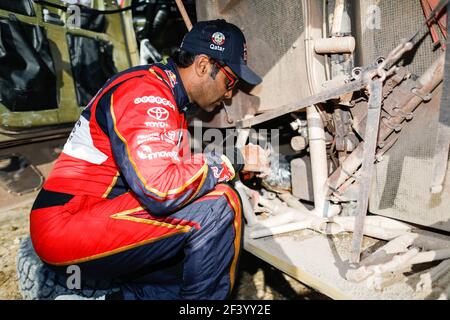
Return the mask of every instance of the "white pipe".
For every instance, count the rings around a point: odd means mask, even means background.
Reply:
[[[305,217],[302,216],[302,213],[297,212],[296,210],[291,208],[275,205],[271,203],[267,200],[262,197],[260,203],[263,204],[264,202],[264,206],[272,211],[274,215],[268,218],[263,220],[259,220],[258,225],[268,229],[285,224],[288,224],[300,220],[305,220]]]
[[[286,212],[284,213],[275,215],[267,219],[258,221],[257,228],[261,227],[266,228],[272,228],[278,226],[279,226],[290,223],[295,221],[295,218],[293,212]]]
[[[238,192],[240,196],[242,203],[244,216],[249,227],[253,226],[258,223],[258,219],[254,212],[252,204],[250,202],[244,186],[241,181],[236,181],[235,186],[235,188]]]
[[[290,193],[281,193],[277,196],[283,201],[290,207],[306,213],[310,213],[310,210],[305,207],[303,203],[302,203]]]
[[[262,237],[287,232],[294,231],[298,225],[301,229],[308,228],[324,234],[337,234],[343,232],[352,232],[354,225],[354,217],[335,217],[331,219],[318,217],[292,208],[284,208],[273,212],[279,212],[283,209],[283,212],[276,215],[263,221],[263,225],[264,229],[251,234],[251,238],[258,237]],[[371,216],[365,218],[364,227],[364,235],[384,240],[391,240],[408,233],[412,229],[405,225],[401,226],[397,225],[397,221],[387,218],[375,216]],[[255,225],[258,230],[260,225],[262,225],[262,220]],[[386,219],[382,224],[379,218]],[[283,221],[286,225],[281,225]],[[411,242],[415,238],[410,238]]]
[[[314,42],[314,49],[316,53],[321,54],[334,54],[353,53],[355,46],[355,41],[354,37],[350,36],[345,37],[327,38],[316,39]]]
[[[385,240],[390,240],[394,239],[411,231],[411,227],[408,225],[398,221],[384,217],[378,216],[366,216],[364,223],[364,234],[374,238]],[[355,217],[344,217],[338,216],[330,219],[330,221],[334,222],[341,226],[345,231],[352,232],[354,228]]]
[[[258,197],[258,203],[270,210],[274,213],[274,216],[258,222],[254,224],[256,231],[250,233],[251,238],[258,238],[297,230],[294,228],[309,228],[321,233],[328,234],[337,234],[343,232],[353,232],[355,217],[335,217],[329,218],[319,217],[313,214],[294,198],[289,195],[280,196],[283,200],[287,200],[291,207],[267,199],[263,197]],[[364,227],[364,234],[376,238],[384,240],[391,240],[407,233],[411,232],[411,227],[404,223],[389,218],[377,216],[370,216],[365,218]],[[244,187],[248,194],[252,192],[250,188]],[[410,243],[415,239],[411,236]]]
[[[388,282],[392,283],[393,282],[388,280],[398,278],[396,276],[411,269],[412,265],[422,263],[435,261],[450,258],[450,249],[441,250],[424,252],[418,252],[418,249],[414,248],[401,255],[394,256],[391,261],[386,263],[369,267],[368,270],[370,274],[367,279],[367,287],[381,290]],[[434,295],[437,293],[441,293],[442,291],[434,292],[436,290],[433,290]],[[430,287],[432,287],[432,283],[430,283]]]
[[[399,269],[402,269],[408,265],[410,265],[413,258],[416,257],[419,252],[420,251],[416,248],[412,248],[414,249],[409,250],[405,253],[394,256],[391,260],[383,264],[376,265],[368,267],[376,274],[382,274],[388,272],[392,272]]]
[[[305,57],[305,63],[307,76],[306,77],[310,91],[310,94],[313,94],[317,92],[317,82],[315,78],[313,58],[312,59],[311,53],[313,52],[312,43],[311,45],[312,39],[310,35],[310,12],[309,7],[310,5],[309,0],[302,0],[302,12],[304,23],[305,29],[304,27],[304,31],[305,51],[304,49]]]
[[[361,265],[374,265],[383,261],[385,261],[387,256],[399,253],[408,251],[408,247],[412,245],[417,235],[412,233],[407,233],[400,236],[388,242],[388,243],[381,247],[372,254],[366,258],[361,262]]]
[[[326,181],[328,171],[327,168],[326,155],[325,134],[323,124],[319,113],[314,105],[307,108],[308,133],[311,159],[311,163],[313,183],[313,188],[315,208],[318,214],[323,210],[325,199],[324,194],[319,187]]]
[[[273,212],[278,215],[282,215],[284,214],[292,216],[293,220],[318,219],[323,222],[323,219],[311,214],[310,211],[306,210],[300,210],[289,207],[282,204],[279,204],[261,197],[257,200],[261,205],[269,209]],[[271,219],[273,218],[268,218]]]
[[[409,250],[402,254],[396,255],[386,262],[374,265],[362,266],[356,269],[351,269],[347,271],[346,275],[346,279],[353,282],[360,282],[372,276],[376,275],[380,275],[386,272],[393,271],[406,266],[408,262],[418,254],[418,248],[413,249]]]
[[[314,214],[321,217],[330,217],[336,212],[326,199],[326,189],[324,187],[328,177],[327,157],[326,153],[325,132],[321,117],[315,106],[309,106],[307,109],[308,133],[311,161],[311,168],[313,183],[313,189],[315,209],[313,211]]]
[[[250,238],[258,238],[308,228],[319,231],[323,229],[323,224],[326,223],[326,219],[315,216],[308,210],[300,204],[299,209],[295,209],[282,204],[280,204],[262,197],[258,197],[258,203],[272,211],[276,215],[261,221],[254,225],[255,229],[250,232]]]
[[[281,202],[277,202],[273,200],[270,200],[264,197],[260,196],[258,199],[258,203],[274,212],[274,213],[279,214],[280,214],[284,213],[287,208],[288,210],[288,207]]]
[[[334,204],[327,200],[325,200],[324,208],[323,209],[322,214],[321,216],[319,212],[315,214],[319,216],[331,217],[336,216],[340,213],[342,209],[340,205]],[[325,188],[321,188],[325,198],[326,193]],[[325,216],[324,214],[325,212]]]
[[[254,195],[254,191],[243,184],[239,181],[236,181],[235,186],[242,198],[244,198],[250,205],[249,209],[244,209],[244,215],[246,218],[248,226],[257,228],[260,227],[270,230],[274,227],[300,220],[304,220],[310,217],[318,219],[316,217],[309,214],[307,208],[303,211],[293,209],[281,204],[265,198],[258,195],[257,202],[273,212],[274,216],[268,218],[263,220],[259,219],[254,213],[253,207],[251,205],[249,199]],[[243,204],[244,206],[244,199]]]
[[[325,38],[328,36],[327,23],[328,19],[327,10],[327,0],[322,0],[322,6],[323,10],[322,13],[323,17],[322,28],[322,37]],[[326,55],[324,56],[325,62],[324,60],[325,70],[325,74],[326,80],[330,80],[331,78],[330,61],[329,57]]]
[[[373,265],[378,263],[383,260],[385,260],[387,255],[395,254],[407,251],[409,247],[413,246],[421,248],[423,250],[433,251],[437,251],[441,252],[442,249],[446,249],[450,247],[450,241],[442,238],[437,238],[427,235],[420,234],[412,232],[408,232],[402,235],[401,235],[390,241],[362,261],[360,265]]]
[[[319,113],[314,105],[306,108],[308,127],[308,136],[310,149],[311,163],[311,171],[313,182],[313,187],[314,201],[315,209],[311,212],[320,217],[329,217],[340,213],[340,206],[330,205],[326,199],[327,189],[325,186],[328,176],[328,171],[324,128],[322,120]],[[309,14],[309,1],[303,0],[302,3],[305,26],[305,56],[307,71],[307,76],[308,84],[311,94],[317,91],[314,70],[314,64],[311,60],[313,51],[309,31],[310,31]]]
[[[335,6],[331,31],[331,35],[333,35],[339,33],[341,29],[342,20],[344,12],[344,0],[336,0],[335,2]]]
[[[419,249],[415,248],[394,256],[389,261],[382,263],[371,265],[364,265],[354,270],[348,270],[346,276],[347,280],[355,282],[359,282],[370,277],[374,278],[367,281],[372,284],[377,284],[381,283],[379,277],[383,277],[383,274],[390,273],[400,272],[413,265],[416,264],[440,260],[449,259],[450,257],[450,249],[434,250],[423,252],[419,252]]]
[[[429,251],[421,252],[411,260],[411,264],[416,264],[435,261],[441,260],[448,259],[450,258],[450,249],[443,249],[439,250],[433,250]]]

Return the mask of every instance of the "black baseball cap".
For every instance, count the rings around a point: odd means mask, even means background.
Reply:
[[[231,68],[236,75],[244,81],[252,85],[256,85],[262,82],[261,78],[247,66],[247,50],[245,38],[241,30],[233,24],[227,22],[223,19],[217,19],[219,20],[203,21],[196,23],[190,31],[186,33],[179,49],[195,54],[205,54],[216,60],[221,61]]]

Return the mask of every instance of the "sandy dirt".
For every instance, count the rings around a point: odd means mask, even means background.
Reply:
[[[0,300],[22,299],[18,289],[16,274],[16,256],[19,246],[20,240],[27,236],[29,229],[28,211],[24,210],[20,213],[14,212],[14,214],[7,213],[1,213],[0,220],[0,291]]]
[[[248,299],[260,300],[313,299],[327,299],[327,297],[303,285],[296,280],[284,274],[262,260],[243,250],[240,263],[240,268],[237,274],[235,287],[230,298],[235,300]],[[28,215],[30,203],[18,210],[4,211],[0,213],[0,300],[15,300],[22,299],[18,286],[16,275],[16,256],[19,246],[20,240],[27,236],[29,229],[29,220]]]

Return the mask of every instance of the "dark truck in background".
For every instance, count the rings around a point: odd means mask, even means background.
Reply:
[[[212,116],[198,115],[204,128],[234,129],[236,144],[253,141],[270,150],[274,161],[270,175],[264,179],[244,177],[235,185],[241,196],[246,223],[245,249],[293,277],[335,299],[448,299],[450,292],[450,195],[448,109],[445,76],[447,24],[446,1],[330,0],[199,0],[183,2],[192,21],[222,18],[239,26],[246,35],[250,66],[263,77],[263,84],[253,88],[243,85],[221,111]],[[3,196],[11,198],[39,188],[45,177],[36,166],[55,159],[79,114],[101,85],[114,73],[134,65],[154,62],[166,57],[178,46],[186,30],[175,1],[123,1],[120,6],[114,1],[91,1],[89,7],[81,6],[81,19],[78,27],[73,28],[69,5],[55,0],[39,1],[1,1],[0,8],[0,155],[4,164],[0,172]],[[33,292],[25,289],[26,278],[18,272],[24,298],[53,298],[53,288],[37,283]],[[20,260],[31,259],[32,249],[28,241],[19,253]],[[53,277],[41,264],[35,271]]]
[[[139,64],[141,51],[141,63],[153,63],[169,55],[179,45],[186,29],[174,1],[121,1],[121,7],[116,1],[56,0],[41,1],[25,0],[4,0],[0,6],[0,185],[5,193],[20,195],[39,189],[45,178],[37,166],[55,159],[61,150],[65,140],[81,112],[103,84],[115,73]],[[195,3],[191,1],[187,7],[190,14],[195,16]]]

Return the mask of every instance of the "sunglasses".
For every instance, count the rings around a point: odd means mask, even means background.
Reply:
[[[227,91],[231,90],[235,87],[239,80],[240,79],[229,72],[224,68],[224,66],[217,62],[214,62],[215,64],[219,69],[221,71],[224,73],[227,79],[227,83],[226,85]]]

